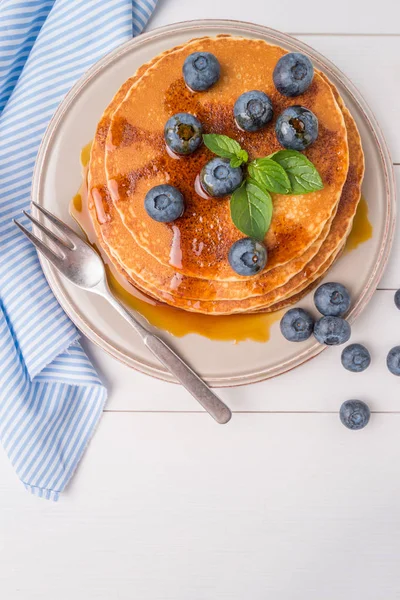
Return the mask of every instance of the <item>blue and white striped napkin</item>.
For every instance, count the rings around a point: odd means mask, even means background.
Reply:
[[[21,210],[29,208],[31,179],[37,150],[46,127],[58,104],[77,79],[96,61],[115,47],[143,30],[158,0],[3,0],[0,4],[0,439],[19,477],[30,492],[56,501],[70,479],[99,420],[107,395],[96,373],[78,342],[79,334],[58,305],[43,276],[34,248],[13,224],[12,219],[18,217],[27,226],[27,219],[21,219]]]

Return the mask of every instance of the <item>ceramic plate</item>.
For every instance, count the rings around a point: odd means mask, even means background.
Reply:
[[[175,24],[152,31],[132,40],[105,57],[86,73],[65,98],[51,122],[41,145],[34,174],[32,196],[34,200],[56,214],[66,222],[73,223],[69,213],[70,200],[78,190],[81,180],[80,151],[93,137],[96,125],[106,106],[121,84],[135,72],[137,68],[161,52],[195,37],[216,35],[221,33],[262,39],[292,51],[303,51],[311,57],[316,67],[327,74],[339,90],[357,123],[361,134],[366,160],[366,173],[363,188],[369,207],[369,217],[373,227],[373,237],[357,249],[343,256],[329,272],[329,280],[336,280],[348,285],[352,291],[353,305],[349,319],[353,321],[366,306],[380,279],[388,257],[392,241],[395,221],[395,199],[392,166],[387,147],[379,128],[368,106],[349,80],[332,64],[313,49],[285,34],[258,25],[231,21],[207,20]],[[248,341],[239,343],[213,341],[193,333],[178,339],[164,332],[158,332],[199,374],[213,386],[231,386],[259,381],[282,373],[299,365],[318,354],[323,348],[312,339],[302,344],[292,344],[283,339],[277,322],[272,326],[270,339],[266,344]],[[46,261],[42,260],[43,270],[54,293],[68,315],[86,336],[122,362],[147,374],[172,382],[172,377],[145,348],[134,332],[129,330],[122,319],[103,299],[83,291],[66,282]],[[312,307],[312,294],[300,302],[303,307]]]

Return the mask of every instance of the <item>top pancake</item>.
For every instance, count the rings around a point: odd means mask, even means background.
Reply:
[[[112,258],[114,266],[133,283],[154,297],[165,301],[174,306],[184,308],[188,310],[210,314],[231,314],[235,312],[245,312],[257,310],[275,310],[291,304],[304,294],[303,290],[308,290],[310,284],[318,280],[331,265],[339,254],[348,235],[361,193],[361,185],[364,169],[364,161],[360,137],[356,126],[349,112],[344,105],[336,89],[332,86],[333,91],[340,107],[343,112],[348,133],[350,163],[347,178],[342,193],[338,208],[328,234],[319,251],[301,272],[291,278],[288,283],[261,296],[244,299],[234,294],[230,301],[205,301],[199,292],[199,287],[196,288],[199,294],[196,301],[178,296],[179,286],[175,289],[156,289],[132,269],[135,262],[130,253],[125,253],[124,260],[120,261],[113,254]],[[109,254],[110,250],[106,243],[108,230],[108,226],[102,226],[101,234],[92,206],[92,216],[94,220],[97,236]],[[92,158],[101,157],[99,137],[96,134],[92,149]],[[122,226],[119,231],[120,235],[117,240],[110,238],[113,242],[124,240],[128,231]],[[130,243],[128,236],[127,247],[131,247],[132,237]],[[229,283],[228,291],[236,284]],[[107,126],[106,119],[101,126]]]
[[[197,40],[162,56],[135,81],[124,100],[114,112],[108,134],[105,157],[108,186],[116,208],[137,243],[162,264],[169,265],[182,274],[206,279],[239,280],[226,259],[231,243],[244,236],[235,227],[230,219],[229,203],[225,200],[205,199],[197,195],[194,184],[201,167],[213,156],[204,146],[192,155],[179,159],[171,158],[166,151],[163,135],[164,123],[175,112],[189,112],[196,115],[203,124],[205,132],[223,133],[237,139],[252,158],[267,155],[279,149],[273,123],[260,132],[248,133],[237,129],[233,117],[233,105],[238,96],[249,89],[261,89],[271,97],[276,116],[289,105],[301,104],[312,110],[319,118],[319,139],[305,152],[321,174],[324,186],[322,191],[299,196],[273,195],[274,211],[271,227],[265,240],[269,254],[267,271],[298,258],[316,242],[336,210],[348,168],[348,145],[343,117],[328,83],[317,72],[311,86],[304,95],[294,99],[285,98],[275,90],[272,80],[272,72],[278,60],[286,51],[259,40],[221,37]],[[147,216],[143,204],[145,194],[153,186],[162,183],[176,185],[184,194],[186,205],[185,215],[171,224],[156,223]],[[221,79],[212,89],[202,93],[188,91],[180,73],[186,55],[199,50],[214,52],[221,64]]]
[[[123,224],[109,197],[105,179],[104,164],[104,154],[105,140],[110,124],[110,119],[115,109],[125,97],[130,88],[160,57],[156,57],[151,63],[142,66],[135,75],[123,84],[106,110],[98,125],[92,146],[88,177],[89,187],[89,209],[99,241],[106,253],[119,263],[128,275],[141,287],[147,284],[160,290],[158,297],[164,298],[170,294],[194,300],[240,299],[255,295],[265,294],[283,285],[309,262],[318,251],[327,235],[330,225],[330,219],[319,237],[304,253],[282,266],[271,270],[258,276],[227,282],[201,280],[178,273],[173,267],[161,264],[138,245]]]

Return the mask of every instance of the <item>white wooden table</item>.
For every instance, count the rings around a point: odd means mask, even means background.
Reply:
[[[373,356],[372,366],[362,375],[350,374],[340,367],[340,349],[328,350],[310,363],[286,375],[259,385],[220,391],[235,413],[230,426],[218,427],[180,388],[145,377],[124,367],[86,341],[85,346],[109,388],[110,398],[97,432],[70,487],[57,505],[29,496],[18,482],[4,453],[0,452],[0,598],[6,600],[93,600],[267,600],[391,600],[400,597],[400,381],[386,371],[385,360],[388,349],[400,342],[400,313],[393,305],[393,291],[400,286],[400,234],[388,268],[373,301],[354,327],[354,338],[367,344]],[[176,21],[198,18],[232,18],[257,22],[292,33],[327,56],[354,81],[375,112],[388,141],[400,184],[400,5],[398,0],[382,0],[373,4],[360,0],[336,0],[327,7],[316,0],[198,0],[161,0],[150,28]],[[361,432],[349,432],[339,422],[338,409],[343,400],[356,397],[367,401],[373,412],[369,426]]]

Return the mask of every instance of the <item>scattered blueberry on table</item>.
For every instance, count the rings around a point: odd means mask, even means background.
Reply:
[[[340,409],[340,420],[346,427],[352,430],[359,430],[363,428],[368,424],[370,417],[370,410],[367,404],[359,400],[348,400],[343,403]]]
[[[163,184],[154,187],[147,192],[144,203],[145,209],[147,213],[153,220],[166,223],[174,221],[182,215],[185,209],[183,195],[178,189],[173,186],[167,184]]]
[[[400,310],[400,289],[398,290],[397,290],[394,297],[394,301],[397,308]]]
[[[318,287],[314,295],[314,302],[316,307],[323,316],[343,316],[348,310],[350,308],[351,300],[349,292],[346,287],[339,283],[329,282]]]
[[[330,345],[338,345],[346,343],[349,339],[351,335],[351,328],[348,322],[341,317],[331,316],[324,316],[314,323],[314,336],[321,344]]]
[[[234,107],[234,115],[237,125],[243,130],[251,132],[258,131],[267,125],[271,120],[273,116],[273,109],[271,100],[264,92],[256,90],[243,93],[236,101]]]
[[[314,72],[313,66],[309,58],[303,54],[294,52],[295,53],[289,53],[280,58],[273,72],[273,79],[275,86],[280,93],[288,97],[294,97],[304,93],[312,83]]]
[[[286,312],[280,323],[280,328],[283,335],[288,341],[299,342],[307,340],[312,335],[314,326],[314,320],[310,313],[300,308],[293,308]]]
[[[243,172],[241,167],[232,167],[230,164],[230,160],[226,158],[217,157],[210,160],[202,169],[200,175],[200,182],[202,187],[210,196],[217,197],[222,197],[231,194],[234,190],[240,186],[243,180]]]
[[[164,137],[167,145],[175,154],[186,155],[193,153],[202,143],[202,125],[198,119],[195,116],[188,113],[177,113],[169,118],[165,126],[164,133]]]
[[[185,82],[190,89],[194,91],[204,91],[208,89],[218,81],[220,77],[220,65],[217,58],[212,53],[206,52],[196,52],[189,55],[185,60],[183,66],[183,75]]]
[[[305,150],[309,146],[318,138],[318,120],[314,113],[306,108],[296,105],[287,108],[280,114],[276,122],[275,129],[278,141],[284,148],[299,151]]]
[[[229,262],[233,270],[238,274],[244,276],[251,276],[256,274],[263,270],[267,261],[267,251],[265,246],[260,242],[251,238],[242,238],[233,244],[228,255]]]
[[[361,372],[368,368],[371,362],[371,357],[368,349],[364,346],[358,343],[354,343],[346,347],[342,352],[341,356],[341,360],[343,367],[349,371],[354,372]]]
[[[393,375],[400,376],[400,346],[394,346],[389,352],[387,356],[387,366],[389,370]]]

